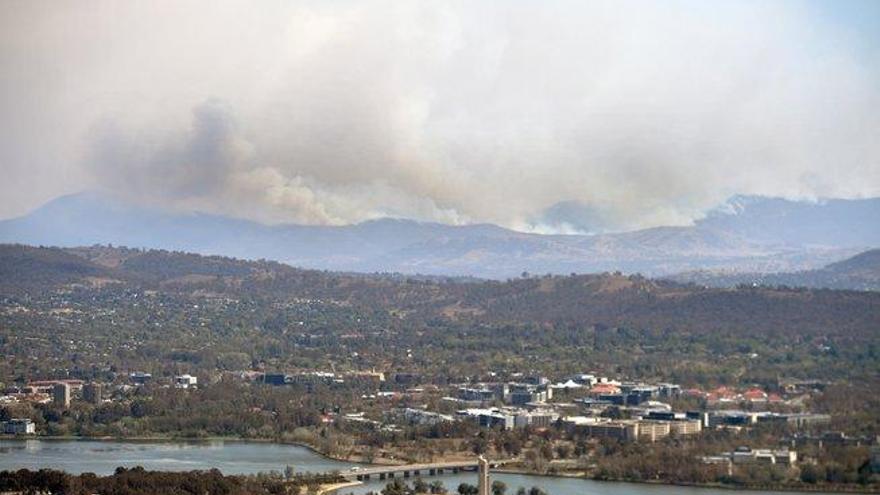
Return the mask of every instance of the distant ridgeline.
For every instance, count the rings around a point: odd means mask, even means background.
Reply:
[[[876,291],[880,290],[880,249],[873,249],[839,262],[833,263],[819,269],[793,272],[769,273],[738,273],[727,271],[698,271],[682,273],[668,277],[673,281],[688,282],[715,287],[733,287],[741,285],[777,286],[855,290],[867,290]]]
[[[250,221],[207,214],[170,212],[153,207],[145,207],[100,194],[84,193],[59,198],[22,217],[0,222],[0,242],[69,247],[102,244],[167,249],[252,259],[271,259],[307,268],[366,273],[381,272],[446,276],[468,276],[497,279],[519,276],[522,272],[564,274],[618,271],[656,276],[703,270],[748,273],[790,272],[815,269],[880,246],[880,199],[805,202],[750,196],[735,197],[692,226],[660,227],[628,232],[587,235],[543,235],[522,233],[487,224],[456,226],[387,218],[348,226],[265,225]],[[834,280],[835,287],[848,287]]]

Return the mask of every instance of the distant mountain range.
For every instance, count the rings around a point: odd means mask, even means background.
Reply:
[[[673,275],[665,278],[679,282],[694,283],[710,287],[734,287],[742,285],[779,286],[797,287],[880,291],[880,249],[874,249],[839,262],[833,263],[819,269],[778,273],[732,273],[728,271],[695,271]]]
[[[707,270],[763,273],[814,269],[880,245],[880,198],[807,202],[750,196],[735,197],[692,226],[654,228],[622,233],[590,235],[543,235],[522,233],[487,224],[460,226],[392,219],[375,220],[348,226],[265,225],[250,221],[198,213],[178,213],[140,206],[95,193],[81,193],[58,198],[22,217],[0,221],[0,241],[69,247],[103,244],[164,249],[256,259],[271,259],[302,267],[338,271],[375,272],[508,278],[524,273],[583,273],[608,271],[639,272],[653,276]]]

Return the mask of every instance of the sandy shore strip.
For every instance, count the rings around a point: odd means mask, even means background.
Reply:
[[[341,483],[329,484],[321,485],[317,491],[317,495],[331,495],[342,489],[360,485],[363,483],[359,481],[350,481]]]

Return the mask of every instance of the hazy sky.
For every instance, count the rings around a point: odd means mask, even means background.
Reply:
[[[787,1],[497,1],[426,2],[345,1],[5,1],[0,6],[0,217],[17,216],[62,193],[102,189],[139,201],[274,222],[341,224],[389,215],[457,223],[485,221],[527,230],[572,231],[688,222],[732,194],[743,193],[805,198],[880,196],[880,2],[871,0]]]

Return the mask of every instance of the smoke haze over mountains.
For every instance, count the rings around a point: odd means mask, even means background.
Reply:
[[[709,6],[700,2],[338,2],[237,2],[52,4],[7,2],[0,9],[0,160],[5,180],[0,183],[0,217],[16,216],[59,194],[87,189],[108,191],[139,202],[276,223],[339,225],[388,216],[453,223],[489,222],[520,230],[551,233],[600,232],[691,222],[734,193],[759,194],[797,198],[874,196],[880,194],[880,70],[877,54],[846,22],[821,16],[811,2],[728,2]]]

